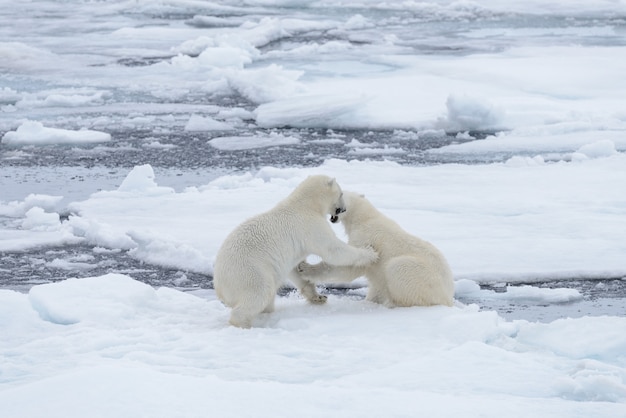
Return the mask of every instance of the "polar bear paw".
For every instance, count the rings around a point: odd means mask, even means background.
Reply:
[[[330,266],[323,262],[314,265],[304,261],[297,265],[296,270],[303,278],[309,277],[317,275],[322,274],[330,270]]]
[[[307,299],[310,303],[315,304],[324,304],[326,303],[328,298],[326,295],[317,294],[308,298]]]

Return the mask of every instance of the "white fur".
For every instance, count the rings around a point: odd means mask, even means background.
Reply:
[[[314,282],[327,281],[351,281],[360,276],[365,276],[368,280],[368,291],[367,300],[391,307],[442,305],[453,306],[454,286],[452,273],[442,253],[433,245],[406,232],[395,222],[381,213],[364,197],[355,193],[345,192],[345,201],[347,211],[339,216],[349,238],[348,243],[356,247],[371,247],[380,255],[377,262],[367,266],[335,266],[329,259],[313,266],[303,261],[297,268],[303,279]]]
[[[325,303],[326,297],[318,294],[313,284],[301,279],[295,270],[296,266],[310,254],[315,254],[336,265],[366,265],[376,260],[377,254],[370,249],[360,249],[349,246],[336,237],[326,218],[329,214],[333,215],[345,209],[342,190],[335,180],[326,176],[319,175],[308,177],[286,198],[270,210],[245,221],[228,236],[219,250],[215,261],[213,282],[217,295],[224,304],[232,308],[230,323],[235,326],[249,328],[255,316],[262,312],[273,312],[276,293],[286,278],[290,279],[311,303]]]

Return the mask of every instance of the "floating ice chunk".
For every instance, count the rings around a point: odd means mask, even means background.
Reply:
[[[225,119],[253,120],[255,119],[254,113],[245,109],[237,107],[231,108],[225,108],[221,110],[217,113],[218,118]]]
[[[281,66],[273,64],[266,67],[251,70],[239,71],[231,71],[227,73],[228,82],[231,88],[243,96],[255,103],[259,104],[287,98],[296,94],[301,94],[304,89],[298,80],[304,72],[291,70],[286,70]]]
[[[8,145],[20,146],[21,145],[36,145],[93,143],[108,142],[111,138],[110,134],[102,132],[84,129],[77,131],[44,127],[42,123],[34,121],[26,121],[15,130],[5,133],[2,138],[2,142]]]
[[[243,150],[276,146],[287,145],[293,145],[301,142],[298,138],[291,136],[286,136],[276,133],[271,133],[266,136],[257,135],[253,136],[232,136],[215,138],[209,141],[209,144],[213,147],[221,150],[230,151]]]
[[[246,64],[250,64],[252,61],[252,54],[247,50],[231,46],[207,47],[197,58],[202,65],[209,67],[243,69]]]
[[[311,95],[294,97],[261,105],[256,110],[256,116],[257,124],[263,127],[278,127],[287,126],[307,128],[329,128],[350,126],[354,120],[353,114],[362,107],[365,99],[361,96]]]
[[[185,265],[186,270],[206,274],[213,274],[211,259],[206,256],[203,252],[188,244],[180,242],[174,242],[161,239],[157,236],[148,233],[132,232],[128,234],[138,245],[129,251],[129,255],[150,264],[175,268],[182,264],[181,263]]]
[[[190,118],[185,127],[185,131],[210,131],[219,130],[223,131],[228,130],[233,130],[234,128],[229,124],[224,122],[218,121],[210,117],[205,117],[193,114]]]
[[[442,128],[448,131],[478,131],[491,130],[500,127],[504,112],[500,109],[496,108],[485,100],[465,95],[450,95],[446,101],[447,113],[446,117],[440,119],[439,122]]]
[[[22,222],[22,228],[32,230],[46,231],[59,230],[61,226],[60,218],[58,213],[51,213],[45,212],[41,207],[33,207],[25,213],[25,218]]]
[[[615,145],[613,141],[607,139],[588,144],[587,144],[579,148],[576,153],[581,154],[589,158],[597,158],[608,157],[613,155],[617,153]]]
[[[123,192],[138,193],[154,195],[174,193],[174,190],[168,187],[162,187],[157,185],[153,168],[148,164],[136,166],[133,169],[122,182],[118,189],[118,192]]]
[[[86,219],[78,216],[71,216],[68,221],[67,224],[73,236],[77,239],[83,239],[93,245],[109,248],[119,251],[131,249],[137,247],[137,243],[132,240],[127,234],[125,229],[113,226],[108,224]],[[79,202],[70,205],[70,209],[80,213],[83,208]],[[107,207],[109,205],[100,205]]]
[[[103,105],[104,101],[110,94],[105,91],[98,91],[83,89],[56,89],[52,92],[46,91],[35,94],[27,94],[16,103],[17,108],[48,107],[77,107]]]
[[[350,141],[351,142],[345,144],[346,147],[355,149],[356,148],[365,148],[372,147],[372,145],[377,145],[377,143],[364,143],[354,138]]]
[[[532,157],[516,156],[512,157],[505,162],[505,165],[512,167],[521,167],[534,166],[543,165],[545,162],[544,158],[540,155],[536,155],[538,156]]]
[[[359,155],[387,155],[404,154],[408,152],[403,149],[394,147],[390,147],[386,144],[384,147],[380,148],[364,147],[351,149],[348,154]]]
[[[19,101],[22,96],[21,95],[21,94],[14,90],[10,88],[6,87],[2,87],[1,89],[0,87],[0,105],[13,104],[14,104]]]
[[[63,196],[55,196],[39,194],[30,194],[22,202],[13,201],[5,205],[0,204],[0,216],[5,216],[17,218],[22,217],[32,208],[39,207],[48,212],[53,212],[57,210],[59,203],[63,198]]]
[[[190,19],[185,22],[187,25],[200,28],[231,27],[237,26],[241,23],[231,20],[224,18],[202,15],[197,15]]]
[[[345,144],[344,141],[338,138],[325,138],[321,139],[308,140],[306,144],[321,145],[334,145]]]
[[[173,51],[182,54],[192,56],[197,56],[201,53],[207,48],[212,47],[216,45],[215,41],[212,37],[202,36],[197,38],[183,42],[179,47],[173,49]]]
[[[575,162],[579,162],[584,161],[589,159],[589,157],[583,153],[575,152],[571,154],[571,161]]]
[[[459,132],[456,134],[456,138],[458,139],[467,140],[475,140],[476,138],[472,136],[469,132],[470,131],[466,131],[464,132]]]
[[[94,269],[99,265],[92,263],[69,260],[65,259],[55,258],[53,261],[46,263],[46,267],[55,269],[77,271],[77,270],[86,271]]]
[[[455,294],[457,297],[461,295],[465,296],[479,293],[481,290],[480,285],[476,282],[472,280],[465,279],[455,280]]]
[[[476,282],[466,279],[456,280],[455,287],[455,292],[456,296],[467,296],[484,299],[518,300],[549,303],[566,303],[576,301],[582,299],[582,295],[577,289],[561,288],[542,288],[528,285],[518,286],[506,286],[506,292],[496,292],[492,290],[482,289]]]
[[[499,295],[504,295],[504,298],[514,300],[525,300],[552,303],[566,303],[582,299],[582,294],[577,289],[563,288],[540,288],[535,286],[526,285],[522,286],[507,286],[507,289],[505,293],[499,293]]]
[[[154,180],[155,176],[152,167],[148,164],[137,166],[130,172],[119,187],[118,191],[137,191],[158,186]]]
[[[145,148],[158,149],[166,150],[170,150],[178,147],[177,145],[171,144],[164,144],[158,141],[151,141],[141,145]]]
[[[37,48],[21,42],[0,42],[0,57],[3,57],[0,61],[0,68],[10,70],[27,70],[44,66],[49,69],[57,67],[61,65],[62,60],[56,55],[47,50]]]
[[[356,14],[348,19],[343,25],[343,29],[350,30],[370,28],[376,26],[371,21],[360,14]]]

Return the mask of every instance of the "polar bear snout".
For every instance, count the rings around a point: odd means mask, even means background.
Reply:
[[[340,220],[339,219],[338,215],[342,213],[346,212],[346,211],[345,207],[339,208],[339,207],[335,209],[335,213],[331,215],[330,220],[331,223],[336,223]]]

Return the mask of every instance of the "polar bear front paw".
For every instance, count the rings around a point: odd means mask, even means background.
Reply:
[[[300,262],[296,267],[296,271],[301,274],[305,274],[313,268],[315,267],[305,261],[302,262]]]
[[[313,276],[321,274],[328,271],[330,267],[326,263],[322,262],[314,265],[304,261],[297,265],[296,270],[304,279],[308,276]]]
[[[325,304],[327,301],[328,297],[325,295],[324,295],[317,294],[313,296],[308,298],[308,301],[313,304]]]

